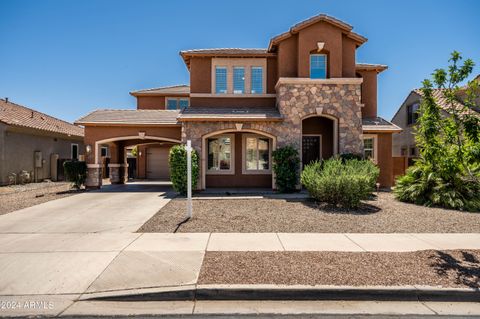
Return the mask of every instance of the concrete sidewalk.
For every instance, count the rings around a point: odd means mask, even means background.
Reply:
[[[64,314],[82,313],[88,309],[96,309],[106,307],[115,313],[120,310],[111,310],[112,303],[99,306],[93,302],[81,301],[89,298],[134,293],[144,293],[180,289],[195,288],[204,256],[206,251],[349,251],[353,252],[372,251],[402,252],[429,249],[439,250],[458,249],[480,249],[480,234],[325,234],[247,233],[155,233],[103,232],[101,233],[62,233],[0,234],[0,300],[36,301],[41,300],[52,301],[55,305],[54,309],[46,309],[48,314],[58,314],[67,308],[72,310]],[[161,309],[184,309],[187,313],[191,313],[191,303],[184,302],[181,307],[175,304],[162,303]],[[127,312],[144,313],[132,305]],[[216,304],[206,309],[224,309]],[[202,302],[198,310],[209,303]],[[254,307],[263,307],[263,302]],[[70,307],[75,301],[75,307]]]

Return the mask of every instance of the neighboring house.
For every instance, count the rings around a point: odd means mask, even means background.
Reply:
[[[413,160],[419,156],[419,150],[416,144],[415,137],[415,129],[418,117],[418,112],[423,94],[420,89],[413,89],[392,118],[392,123],[402,128],[402,132],[393,136],[393,157],[406,157],[408,160],[408,165],[413,165]],[[444,97],[441,89],[433,89],[433,96],[437,104],[442,110],[442,115],[447,117],[448,113],[445,111],[447,108],[447,102]],[[463,90],[460,90],[458,97],[458,104],[465,98]],[[476,101],[476,103],[479,107],[472,110],[480,114],[480,101]],[[478,76],[474,79],[479,82],[480,76]]]
[[[20,182],[20,175],[22,171],[28,172],[32,181],[40,181],[57,177],[57,166],[58,160],[78,158],[83,154],[84,150],[83,140],[85,132],[82,128],[23,106],[11,102],[6,99],[0,99],[0,184],[4,185],[12,182],[9,177],[16,173],[16,182]]]
[[[384,65],[356,63],[356,49],[368,40],[352,30],[352,26],[326,15],[318,15],[295,25],[288,31],[271,39],[267,49],[249,49],[233,48],[188,50],[179,52],[190,73],[190,85],[173,86],[131,92],[137,99],[137,110],[96,110],[75,122],[85,127],[85,140],[89,172],[88,187],[100,187],[101,166],[100,147],[110,146],[110,177],[114,183],[124,182],[126,175],[126,148],[139,144],[137,172],[139,178],[168,178],[168,150],[173,145],[191,140],[201,159],[198,188],[223,187],[262,187],[275,188],[275,177],[272,173],[272,151],[279,147],[291,145],[298,149],[303,165],[341,153],[364,153],[378,164],[381,171],[379,181],[385,187],[392,186],[392,134],[401,131],[398,127],[377,116],[377,74],[388,68]]]

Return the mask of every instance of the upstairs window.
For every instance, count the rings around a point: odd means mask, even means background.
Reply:
[[[310,55],[310,78],[313,79],[326,79],[327,71],[327,56],[324,54],[314,54]]]
[[[233,93],[236,94],[241,94],[245,93],[245,68],[243,67],[234,67],[233,70]]]
[[[227,68],[225,67],[218,67],[218,65],[215,69],[215,91],[217,94],[220,93],[227,93]]]
[[[251,93],[254,94],[262,94],[263,92],[263,68],[261,67],[252,67],[251,70]]]
[[[189,105],[189,99],[187,98],[167,98],[166,106],[167,110],[182,110],[188,107]]]
[[[414,103],[414,104],[407,106],[407,125],[411,125],[416,123],[418,119],[419,115],[418,113],[419,107],[419,103]]]

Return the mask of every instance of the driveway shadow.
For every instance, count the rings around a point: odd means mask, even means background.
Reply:
[[[455,254],[440,251],[436,251],[434,255],[429,258],[433,260],[432,265],[438,275],[445,277],[454,277],[457,284],[461,284],[473,288],[480,288],[480,262],[475,255],[465,251],[456,252]]]

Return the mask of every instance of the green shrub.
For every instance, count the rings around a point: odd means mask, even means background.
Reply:
[[[183,195],[187,195],[187,153],[185,145],[175,145],[170,149],[169,158],[170,176],[173,186],[176,191]],[[192,154],[192,189],[195,189],[197,182],[199,174],[199,157],[197,151],[193,149]]]
[[[299,175],[300,161],[299,157],[298,152],[294,147],[290,146],[286,146],[284,147],[278,148],[272,153],[273,159],[273,170],[276,176],[276,186],[278,191],[281,192],[286,193],[295,191],[299,180]]]
[[[82,161],[65,161],[63,164],[65,176],[67,180],[73,183],[73,187],[77,189],[80,189],[81,187],[85,182],[87,175],[87,167],[86,162]]]
[[[308,191],[311,197],[317,201],[342,206],[346,208],[358,208],[362,200],[368,199],[371,194],[375,189],[376,181],[379,175],[379,169],[371,161],[365,160],[349,160],[344,162],[340,159],[329,159],[329,160],[313,162],[305,167],[301,176],[301,181]]]
[[[467,174],[440,174],[438,170],[432,170],[429,166],[424,164],[422,160],[418,160],[416,164],[408,169],[405,175],[398,178],[394,190],[394,195],[398,200],[427,206],[438,206],[448,208],[476,212],[480,212],[480,184],[472,179],[468,178]]]

